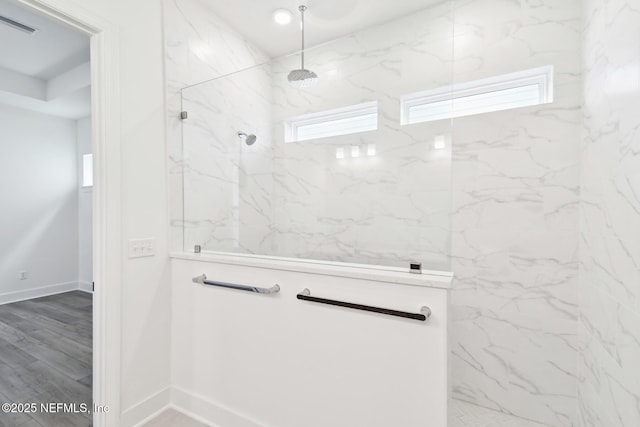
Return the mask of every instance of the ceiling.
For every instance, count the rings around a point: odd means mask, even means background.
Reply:
[[[35,33],[29,34],[0,23],[0,76],[0,103],[7,104],[48,114],[73,119],[84,117],[90,114],[90,73],[87,64],[90,59],[89,37],[70,28],[31,11],[10,0],[0,0],[0,15],[37,29]]]
[[[444,0],[278,0],[202,0],[210,9],[272,58],[299,51],[300,47],[300,34],[298,5],[303,4],[309,6],[305,16],[305,33],[306,43],[309,47],[335,39],[378,24],[385,23],[409,14],[443,2]],[[294,20],[288,26],[281,26],[275,23],[272,18],[273,11],[280,8],[287,9],[294,14]]]

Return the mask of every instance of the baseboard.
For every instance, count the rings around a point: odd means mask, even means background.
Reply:
[[[213,423],[209,420],[208,420],[185,409],[177,406],[175,404],[171,403],[168,407],[194,420],[203,424],[208,427],[221,427],[221,425]]]
[[[135,427],[140,426],[156,416],[163,411],[170,407],[171,391],[170,387],[168,387],[159,391],[153,395],[124,411],[121,417],[121,427]]]
[[[82,290],[80,282],[67,282],[65,283],[51,285],[38,288],[0,294],[0,305],[48,296],[78,290]]]
[[[171,407],[182,413],[213,427],[268,427],[267,425],[259,422],[237,412],[221,404],[178,387],[174,386],[171,389]]]
[[[89,282],[84,282],[80,281],[79,283],[78,281],[78,286],[77,290],[89,293],[93,293],[93,283]]]

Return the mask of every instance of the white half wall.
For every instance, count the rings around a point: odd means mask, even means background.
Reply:
[[[11,294],[20,299],[19,295],[41,295],[49,285],[58,287],[50,293],[58,293],[61,285],[77,282],[78,266],[78,204],[76,152],[76,128],[75,121],[48,116],[7,107],[0,106],[1,151],[0,160],[0,198],[2,205],[0,212],[0,295]],[[20,279],[21,272],[26,272],[26,278]]]
[[[202,260],[172,259],[172,382],[171,403],[182,411],[222,427],[352,427],[357,426],[380,427],[446,427],[448,391],[448,289],[400,284],[402,279],[364,280],[340,276],[340,268],[321,274],[303,272],[307,265],[292,267],[271,262],[264,267],[232,265],[230,260],[214,262],[202,254]],[[306,288],[315,296],[417,313],[422,306],[430,306],[433,315],[425,322],[298,300],[295,295]],[[278,283],[281,291],[274,294],[258,294],[193,283],[192,278],[206,273],[211,280],[269,288]]]

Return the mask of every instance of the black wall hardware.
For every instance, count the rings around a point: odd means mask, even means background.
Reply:
[[[301,293],[297,294],[297,299],[302,300],[324,304],[360,310],[378,313],[393,316],[407,318],[422,321],[426,321],[431,314],[430,308],[425,306],[421,308],[420,313],[413,313],[389,309],[376,307],[353,303],[316,297],[311,296],[309,289],[305,289]]]

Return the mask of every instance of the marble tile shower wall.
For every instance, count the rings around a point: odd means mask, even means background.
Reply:
[[[580,254],[581,307],[580,327],[579,390],[580,426],[599,427],[640,426],[640,124],[640,4],[635,0],[605,1],[586,0],[585,5],[584,42],[585,94],[584,106],[585,120],[582,154]]]
[[[286,73],[299,66],[299,56],[295,55],[191,87],[183,91],[182,108],[189,111],[189,121],[183,124],[182,147],[183,162],[175,161],[175,182],[182,168],[184,217],[175,216],[174,225],[183,225],[186,249],[197,243],[210,250],[371,263],[406,267],[410,261],[419,260],[428,268],[448,270],[450,247],[450,145],[437,153],[433,146],[435,136],[442,135],[450,141],[450,120],[401,127],[399,99],[402,94],[449,85],[452,81],[452,3],[447,3],[310,50],[307,56],[307,65],[322,76],[318,85],[304,91],[290,88]],[[367,101],[378,101],[380,105],[379,131],[294,143],[284,143],[284,119],[302,114],[358,104]],[[239,129],[258,134],[258,141],[252,148],[238,144],[233,132]],[[167,49],[180,52],[168,56],[175,58],[194,42],[167,43]],[[204,64],[196,61],[194,73],[186,68],[183,78],[176,78],[177,86],[193,73],[198,79]],[[360,158],[350,158],[351,146],[359,146],[363,154]],[[336,159],[336,149],[342,147],[348,152],[345,159]],[[171,1],[169,14],[187,8]],[[186,25],[183,19],[183,29],[205,27],[211,23]],[[365,155],[371,144],[375,147],[375,156]],[[207,73],[217,78],[219,70]],[[175,59],[173,67],[178,68],[180,61]],[[246,62],[256,61],[255,55]]]
[[[581,1],[530,0],[459,0],[455,12],[455,81],[462,82],[552,64],[555,71],[555,98],[552,104],[454,119],[453,158],[452,270],[455,274],[452,302],[453,397],[555,426],[575,426],[578,295],[578,241],[579,171],[581,116]]]
[[[193,222],[184,222],[184,175],[182,123],[179,117],[182,109],[181,89],[266,62],[269,58],[208,9],[198,0],[163,0],[163,19],[165,55],[166,100],[168,117],[167,121],[168,181],[170,195],[171,241],[171,249],[178,251],[184,250],[185,242],[184,228],[193,226]],[[192,117],[197,117],[199,111],[194,111]],[[234,136],[234,143],[239,141]],[[208,164],[205,170],[210,170]],[[199,107],[206,107],[206,103]]]
[[[397,47],[387,33],[380,33],[377,40],[353,36],[325,49],[312,49],[308,56],[310,67],[330,78],[346,104],[371,100],[367,87],[380,83],[386,96],[379,100],[384,122],[398,122],[397,93],[472,80],[550,64],[555,65],[555,103],[458,119],[453,122],[452,167],[453,197],[451,267],[456,276],[452,298],[454,316],[452,337],[454,397],[556,426],[576,425],[576,364],[578,356],[578,241],[590,248],[582,260],[583,275],[596,284],[583,287],[584,311],[597,320],[582,319],[581,398],[583,413],[596,420],[583,425],[610,425],[597,422],[597,402],[608,407],[607,420],[621,425],[611,407],[624,401],[628,415],[637,398],[626,369],[639,335],[628,334],[638,313],[634,293],[620,286],[637,257],[624,264],[597,249],[600,241],[609,244],[616,255],[636,254],[634,245],[618,246],[611,224],[631,223],[609,209],[606,218],[591,205],[608,209],[617,188],[630,199],[638,175],[609,175],[612,188],[600,188],[596,177],[582,184],[599,198],[593,204],[587,191],[581,206],[593,223],[610,227],[579,234],[580,176],[582,105],[581,56],[582,0],[456,0],[453,62],[444,37]],[[418,149],[424,154],[425,142],[401,128],[386,127],[379,131],[386,141],[376,147],[389,170],[362,164],[385,199],[383,204],[358,183],[358,171],[335,162],[335,152],[315,143],[274,144],[282,140],[281,121],[289,112],[304,113],[303,103],[283,85],[276,84],[261,94],[272,99],[273,139],[265,145],[271,150],[272,170],[258,161],[253,171],[272,175],[259,194],[271,192],[270,203],[254,203],[256,216],[271,210],[271,233],[263,239],[256,233],[239,239],[249,245],[263,245],[293,256],[303,256],[300,240],[315,242],[313,257],[327,257],[317,236],[308,233],[311,218],[324,217],[323,229],[332,246],[353,256],[352,242],[374,249],[356,255],[374,263],[387,237],[376,232],[389,224],[382,222],[369,229],[352,227],[354,218],[365,219],[373,213],[412,220],[433,215],[429,222],[439,221],[437,210],[429,210],[420,198],[433,197],[452,183],[432,179],[450,173],[444,169],[412,183],[397,181],[398,168],[425,168],[426,161],[415,156]],[[182,131],[178,115],[181,109],[180,88],[264,62],[267,58],[194,0],[165,0],[170,171],[173,249],[183,250]],[[610,105],[590,134],[596,141],[581,154],[589,168],[604,174],[595,161],[623,162],[604,149],[609,138],[617,138],[607,125],[618,106]],[[334,196],[324,206],[310,194],[315,187],[361,195],[371,202],[371,213],[343,207]],[[282,74],[298,61],[295,57],[273,63],[269,72],[273,81],[284,81]],[[334,95],[323,91],[309,97],[319,109],[336,107]],[[430,32],[444,31],[453,23],[434,12]],[[452,132],[449,122],[424,128],[425,135]],[[636,150],[631,142],[617,151],[629,166]],[[334,141],[337,146],[367,143],[361,137],[345,136]],[[204,94],[192,96],[193,108],[211,109]],[[629,16],[636,10],[622,0],[610,4]],[[244,182],[236,167],[225,172],[231,182]],[[617,355],[609,331],[628,351]],[[230,154],[238,166],[247,152],[237,151]],[[593,367],[606,354],[611,360],[604,369]],[[605,77],[615,83],[624,74],[624,70]],[[389,59],[383,59],[380,51],[366,49],[378,43]],[[633,118],[623,117],[629,136]],[[603,47],[592,41],[593,56]],[[405,26],[401,31],[406,35],[418,27]],[[207,136],[208,131],[195,125],[193,130]],[[232,237],[234,224],[223,224]],[[586,33],[596,40],[600,37],[588,28]],[[608,25],[616,25],[612,9]],[[233,192],[220,197],[235,200]],[[283,183],[296,185],[285,192]],[[361,86],[353,78],[360,72]],[[592,76],[592,87],[601,84]],[[296,182],[295,175],[309,178]]]
[[[272,219],[273,167],[272,132],[272,96],[270,66],[259,66],[183,90],[183,107],[190,115],[183,127],[183,177],[184,181],[183,198],[185,213],[184,239],[189,248],[198,243],[205,249],[229,252],[241,252],[271,254],[273,246]],[[257,136],[258,140],[251,145],[245,143],[247,137],[239,137],[238,132]]]
[[[438,135],[450,140],[451,129],[449,120],[402,126],[400,114],[400,99],[403,94],[452,85],[453,32],[451,2],[444,3],[310,50],[306,54],[306,65],[321,76],[317,85],[303,91],[291,88],[286,80],[289,70],[299,67],[298,55],[278,59],[272,63],[274,95],[274,163],[274,253],[280,256],[310,258],[406,267],[413,260],[420,260],[427,269],[449,270],[451,189],[450,144],[443,150],[434,150],[434,140]],[[284,120],[298,115],[353,105],[377,100],[379,114],[377,131],[307,141],[284,143]],[[358,146],[363,154],[357,158],[350,157],[351,146]],[[346,150],[345,159],[336,159],[336,149]],[[367,156],[369,146],[374,146],[375,156]]]

